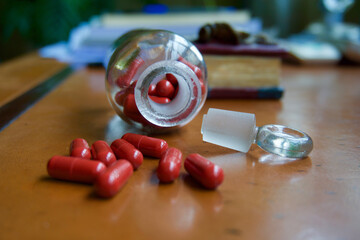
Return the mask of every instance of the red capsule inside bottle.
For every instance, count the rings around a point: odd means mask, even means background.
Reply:
[[[157,169],[157,174],[159,181],[165,183],[169,183],[175,180],[179,175],[181,167],[182,153],[179,149],[175,148],[168,148],[164,153],[161,158]]]
[[[72,141],[70,145],[70,156],[83,158],[87,159],[91,159],[91,154],[89,146],[86,140],[81,138],[77,138]]]
[[[144,64],[144,61],[140,58],[135,58],[130,64],[125,73],[124,73],[118,77],[116,82],[117,84],[120,88],[127,87],[129,86],[136,73],[140,67]]]
[[[204,80],[200,78],[199,81],[202,93],[202,95],[204,95],[206,91],[206,87],[203,81]]]
[[[130,162],[122,159],[115,162],[111,165],[96,178],[95,185],[95,192],[100,196],[105,198],[109,198],[114,196],[126,183],[133,173],[133,168]]]
[[[155,102],[161,104],[165,104],[170,102],[172,100],[166,97],[165,97],[149,96],[150,99]]]
[[[150,137],[143,135],[131,133],[128,133],[124,135],[121,138],[132,144],[135,148],[139,149],[141,153],[147,156],[158,158],[160,158],[164,152],[165,152],[168,147],[167,141],[157,138]]]
[[[111,146],[110,146],[114,153],[118,159],[125,159],[129,161],[132,165],[135,171],[143,162],[143,157],[142,153],[131,144],[125,140],[123,139],[116,139],[116,140],[112,142]]]
[[[160,104],[165,104],[171,102],[172,100],[176,95],[178,91],[178,82],[176,78],[173,74],[169,73],[166,74],[166,79],[164,79],[160,81],[155,85],[156,84],[151,84],[148,91],[149,98],[153,101]]]
[[[174,86],[172,85],[170,81],[164,79],[160,81],[156,84],[156,92],[158,97],[164,97],[172,99],[171,98],[173,97],[175,90]]]
[[[193,70],[193,71],[198,78],[199,79],[203,78],[202,77],[202,73],[200,68],[193,64],[187,61],[187,60],[180,56],[178,59],[178,61],[182,62],[183,63]]]
[[[203,186],[208,189],[214,189],[219,186],[222,182],[224,178],[224,176],[222,168],[216,165],[207,159],[202,156],[198,154],[189,154],[184,162],[184,166],[187,172],[196,180]]]
[[[126,116],[133,121],[141,123],[145,125],[150,125],[150,124],[142,115],[138,109],[135,101],[135,97],[134,94],[128,94],[125,98],[123,106],[124,106],[124,110],[123,111]]]
[[[154,84],[150,84],[148,92],[148,95],[152,96],[156,96],[157,94],[156,89],[156,85]]]
[[[48,174],[52,177],[58,179],[77,182],[88,183],[93,183],[99,174],[107,168],[103,163],[99,161],[95,161],[77,157],[61,156],[53,156],[49,161],[47,167]]]
[[[134,80],[130,85],[127,89],[126,87],[126,93],[129,94],[134,94],[134,92],[137,82],[137,80]]]
[[[91,149],[92,155],[94,160],[98,160],[102,162],[107,166],[108,166],[115,162],[116,161],[116,157],[115,155],[108,144],[104,141],[100,140],[93,143]]]
[[[126,90],[122,90],[118,92],[117,92],[115,96],[115,102],[120,105],[123,106],[125,98],[127,95]]]
[[[176,77],[172,74],[171,73],[167,73],[166,75],[166,79],[174,86],[175,89],[178,85],[178,81]]]
[[[179,57],[178,60],[179,61],[183,63],[193,70],[193,71],[198,78],[199,80],[202,92],[202,95],[204,95],[206,91],[206,87],[204,83],[204,81],[202,77],[202,72],[200,68],[184,59],[183,57]],[[176,96],[175,93],[174,96]]]
[[[178,85],[175,89],[174,95],[173,96],[173,100],[177,95],[179,90],[179,86]]]

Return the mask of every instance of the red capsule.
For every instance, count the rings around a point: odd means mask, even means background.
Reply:
[[[175,89],[175,91],[172,99],[174,99],[177,95],[179,90],[179,86],[178,85]]]
[[[170,83],[170,81],[163,79],[156,84],[156,88],[157,96],[162,97],[172,98],[173,94],[174,94],[175,90],[174,86]]]
[[[123,87],[127,87],[130,85],[131,81],[135,75],[138,69],[143,65],[144,61],[140,58],[136,58],[130,63],[128,68],[124,74],[118,77],[117,81],[117,85],[122,88]]]
[[[200,68],[184,59],[183,57],[179,57],[178,60],[179,61],[183,63],[192,69],[195,74],[198,78],[200,83],[200,86],[202,91],[202,95],[204,95],[206,90],[206,85],[205,87],[204,81],[202,77],[202,72]]]
[[[91,154],[89,146],[86,140],[81,138],[77,138],[72,141],[70,147],[70,156],[83,158],[87,159],[91,159]]]
[[[169,98],[165,97],[149,96],[151,100],[157,103],[161,104],[165,104],[170,102],[172,100]]]
[[[107,170],[101,173],[97,178],[95,182],[95,190],[98,195],[105,198],[109,198],[112,197],[122,188],[133,173],[133,168],[129,161],[121,159],[117,161],[107,168]]]
[[[161,139],[149,137],[144,135],[135,134],[131,133],[124,134],[121,138],[132,144],[136,148],[140,150],[140,152],[147,156],[149,156],[159,158],[161,157],[168,147],[168,145],[166,141]]]
[[[149,123],[142,115],[139,111],[136,104],[134,94],[128,94],[125,98],[123,107],[124,107],[123,113],[129,118],[134,121],[141,123],[145,125],[149,125]]]
[[[49,161],[47,167],[48,174],[52,177],[58,179],[71,181],[87,183],[93,183],[98,175],[106,169],[106,166],[102,162],[85,159],[76,157],[62,156],[53,156]]]
[[[120,90],[122,91],[117,92],[115,96],[115,102],[122,106],[123,106],[125,98],[127,95],[127,94],[125,90]]]
[[[115,155],[108,144],[104,141],[100,140],[93,143],[91,149],[92,155],[94,160],[98,160],[102,162],[107,166],[109,166],[116,161],[116,157]]]
[[[156,90],[156,85],[154,84],[150,84],[148,92],[148,95],[152,96],[156,96],[157,95]]]
[[[170,80],[170,82],[174,87],[175,89],[178,85],[178,81],[176,77],[172,74],[171,73],[167,73],[166,76],[166,78],[169,82]]]
[[[129,94],[134,94],[134,90],[136,86],[137,82],[137,80],[136,80],[132,82],[129,87],[126,88],[126,93]]]
[[[159,164],[157,170],[157,175],[160,181],[164,183],[168,183],[174,181],[179,175],[181,167],[182,153],[179,149],[173,148],[168,148],[162,156],[159,162]]]
[[[118,159],[125,159],[129,161],[132,165],[135,171],[143,162],[143,157],[142,153],[131,144],[125,140],[123,139],[117,139],[110,146],[113,151]]]
[[[192,69],[195,74],[198,78],[199,79],[203,78],[202,77],[202,73],[200,68],[184,59],[184,58],[180,56],[178,59],[178,61],[182,62],[183,63]]]
[[[199,81],[202,92],[201,94],[204,95],[206,91],[206,89],[203,79],[200,78]]]
[[[202,156],[198,154],[190,154],[186,159],[184,163],[184,166],[187,172],[200,183],[206,188],[210,189],[214,189],[222,183],[224,176],[222,168],[216,165],[207,159]]]
[[[195,66],[194,68],[194,72],[195,74],[198,78],[199,79],[203,78],[202,77],[202,73],[199,67]]]
[[[124,104],[124,114],[127,116],[132,116],[132,115],[136,116],[140,114],[141,116],[141,114],[138,109],[135,101],[135,97],[134,94],[129,94],[125,97]]]

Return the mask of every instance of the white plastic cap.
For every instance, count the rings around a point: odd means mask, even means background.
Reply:
[[[254,114],[231,111],[211,108],[207,111],[209,112],[203,116],[203,121],[202,125],[201,132],[203,136],[203,141],[211,143],[225,147],[243,152],[247,152],[254,141],[256,136],[257,129],[256,128],[256,122]]]

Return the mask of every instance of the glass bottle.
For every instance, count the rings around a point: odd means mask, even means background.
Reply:
[[[145,130],[165,130],[180,127],[191,121],[197,114],[205,102],[207,91],[207,74],[205,62],[201,54],[193,44],[184,38],[172,32],[161,30],[133,30],[120,37],[114,44],[114,48],[105,63],[107,67],[106,76],[106,88],[109,101],[113,108],[122,119]],[[169,87],[171,91],[168,95],[164,94]],[[158,82],[165,80],[165,87]]]

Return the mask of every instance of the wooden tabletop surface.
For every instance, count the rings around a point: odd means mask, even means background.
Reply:
[[[25,110],[14,120],[4,127],[0,133],[0,239],[217,239],[359,239],[360,231],[360,68],[331,66],[286,66],[282,66],[282,84],[285,88],[285,94],[282,100],[208,100],[197,117],[179,131],[159,136],[167,141],[169,145],[181,149],[184,156],[195,152],[207,157],[224,169],[225,179],[222,185],[215,191],[204,190],[181,169],[181,177],[172,184],[160,185],[154,172],[158,163],[157,159],[145,158],[143,164],[114,198],[104,200],[95,196],[93,186],[54,180],[47,175],[46,166],[48,159],[54,155],[68,155],[70,141],[79,137],[84,138],[90,143],[102,139],[109,143],[123,134],[135,130],[122,122],[109,105],[104,88],[104,70],[100,68],[85,68],[76,70],[51,92]],[[238,152],[203,142],[200,133],[202,116],[210,107],[245,112],[255,113],[258,126],[274,123],[301,129],[309,134],[314,142],[314,149],[308,158],[296,160],[279,157],[266,153],[254,144],[248,153]],[[66,66],[53,60],[41,59],[34,53],[0,66],[0,106],[4,106],[41,82],[47,79]]]

